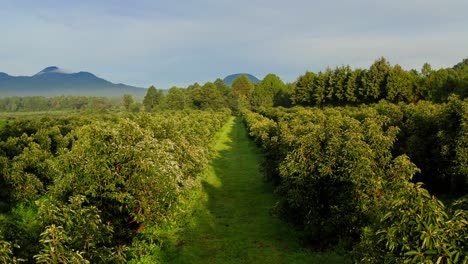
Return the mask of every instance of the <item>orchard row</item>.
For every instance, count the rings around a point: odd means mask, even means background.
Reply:
[[[319,248],[339,244],[352,250],[356,263],[398,263],[402,262],[419,263],[431,261],[435,263],[468,263],[468,179],[467,175],[468,141],[468,102],[452,97],[448,103],[439,105],[423,101],[414,105],[397,105],[385,102],[360,107],[308,108],[264,108],[256,112],[244,110],[243,114],[250,134],[266,153],[265,176],[276,183],[280,201],[275,209],[279,215],[303,228],[309,241]],[[447,207],[431,193],[444,198],[449,203]]]
[[[215,134],[226,122],[230,112],[210,112],[188,111],[184,112],[143,113],[136,115],[70,116],[53,119],[49,118],[18,120],[9,123],[0,130],[0,192],[1,198],[0,211],[0,262],[12,263],[19,260],[41,263],[112,263],[141,259],[159,244],[158,235],[162,227],[184,215],[180,204],[196,185],[195,176],[201,172],[210,159],[210,144]]]

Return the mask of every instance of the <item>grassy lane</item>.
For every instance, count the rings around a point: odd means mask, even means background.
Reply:
[[[225,128],[218,139],[215,148],[217,152],[217,156],[206,171],[203,182],[203,189],[198,200],[195,204],[196,208],[189,224],[179,235],[179,241],[173,251],[167,257],[167,263],[301,263],[341,263],[345,262],[343,258],[333,253],[314,253],[302,248],[297,239],[297,233],[289,226],[275,217],[270,212],[275,203],[272,187],[262,181],[262,176],[259,170],[262,157],[260,151],[248,137],[245,127],[239,119],[233,119]]]

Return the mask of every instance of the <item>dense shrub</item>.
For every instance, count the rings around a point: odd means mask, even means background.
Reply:
[[[210,144],[216,132],[226,123],[230,113],[226,111],[211,112],[187,111],[136,114],[85,116],[74,116],[55,119],[31,120],[18,120],[10,123],[0,131],[3,141],[0,141],[0,194],[2,199],[0,224],[1,258],[11,260],[18,256],[30,262],[47,263],[67,262],[78,263],[109,263],[124,262],[128,257],[139,258],[139,254],[126,255],[134,241],[146,228],[157,229],[174,220],[180,199],[194,189],[196,175],[201,172],[210,160]]]
[[[281,216],[294,222],[303,228],[308,240],[320,246],[332,245],[340,242],[345,246],[352,246],[357,263],[407,263],[466,263],[468,238],[467,233],[468,215],[466,205],[461,201],[450,207],[446,207],[418,183],[413,183],[421,179],[445,185],[450,187],[439,186],[437,190],[454,190],[452,187],[465,188],[467,174],[464,170],[466,153],[465,139],[466,135],[466,103],[455,98],[445,105],[435,105],[423,102],[417,105],[395,105],[383,102],[373,106],[325,108],[262,109],[257,113],[245,110],[243,115],[251,136],[265,149],[267,170],[270,179],[275,179],[280,199],[277,209]],[[418,163],[430,166],[419,169],[412,162],[413,156]],[[431,161],[434,157],[439,160]]]

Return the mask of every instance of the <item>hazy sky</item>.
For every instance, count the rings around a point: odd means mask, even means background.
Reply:
[[[420,69],[424,62],[428,62],[435,68],[452,66],[468,56],[468,0],[385,0],[331,0],[325,1],[303,0],[240,0],[234,1],[212,0],[177,0],[173,1],[141,0],[63,0],[59,1],[45,0],[0,0],[0,71],[15,75],[33,75],[45,67],[54,65],[72,71],[89,71],[113,82],[146,87],[154,84],[158,88],[168,88],[173,85],[184,86],[196,82],[202,83],[234,73],[247,72],[262,78],[268,73],[276,73],[285,81],[292,81],[307,70],[318,71],[330,66],[349,64],[353,67],[368,67],[377,57],[384,56],[393,64],[399,64],[406,68]]]

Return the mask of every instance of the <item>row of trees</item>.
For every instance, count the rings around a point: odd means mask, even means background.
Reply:
[[[433,70],[429,64],[424,64],[420,72],[413,70],[404,70],[399,64],[393,66],[383,57],[374,62],[368,69],[352,69],[349,65],[337,67],[333,70],[328,66],[324,72],[307,72],[297,79],[291,98],[294,105],[311,106],[336,105],[379,102],[382,98],[392,102],[415,102],[421,100],[429,100],[435,102],[443,102],[447,100],[450,94],[456,94],[463,98],[468,97],[468,58],[452,68]]]
[[[170,110],[193,109],[214,109],[229,108],[235,111],[243,107],[252,108],[276,106],[289,107],[293,105],[309,106],[339,105],[369,103],[375,103],[382,99],[392,102],[416,102],[420,100],[426,100],[436,102],[446,102],[450,94],[456,94],[463,98],[468,97],[468,58],[452,68],[433,70],[429,64],[424,64],[420,72],[413,70],[407,71],[397,64],[393,66],[383,57],[378,59],[367,69],[352,69],[349,65],[333,68],[327,67],[325,71],[316,73],[308,72],[301,76],[293,83],[286,84],[275,74],[267,74],[263,80],[256,84],[252,83],[247,76],[241,76],[233,82],[232,86],[228,86],[220,79],[200,85],[196,83],[185,88],[172,87],[168,91],[158,90],[152,85],[148,90],[142,102],[130,95],[125,95],[121,98],[86,97],[80,96],[62,96],[49,98],[37,96],[25,97],[0,98],[0,111],[36,111],[59,110],[87,110],[102,111],[108,109],[117,109],[122,107],[128,111],[137,112],[141,110],[150,111],[169,109]]]
[[[181,109],[185,108],[206,109],[216,109],[228,107],[235,111],[242,107],[251,108],[278,106],[289,107],[294,105],[309,106],[340,105],[370,103],[374,103],[384,99],[391,102],[403,102],[410,103],[425,100],[436,102],[446,102],[451,94],[456,94],[462,98],[468,97],[468,58],[452,68],[433,70],[429,64],[424,64],[420,72],[413,70],[407,71],[397,64],[393,66],[383,57],[378,59],[367,69],[352,69],[349,65],[333,68],[327,67],[325,71],[316,73],[308,72],[301,76],[293,83],[285,84],[276,74],[268,74],[260,83],[254,84],[245,76],[241,76],[233,82],[231,87],[225,85],[223,81],[219,79],[212,83],[208,82],[202,86],[198,84],[191,85],[185,89],[172,87],[166,96],[152,87],[148,91],[144,104],[146,110],[161,109]]]
[[[280,201],[276,209],[281,216],[303,228],[309,240],[323,247],[338,243],[351,248],[356,261],[360,263],[430,263],[466,263],[468,259],[468,199],[468,177],[465,169],[468,156],[466,152],[466,112],[468,101],[451,98],[449,103],[441,105],[424,102],[413,105],[396,105],[385,102],[357,107],[293,108],[268,108],[255,112],[244,110],[243,114],[250,134],[266,152],[265,171],[266,177],[276,182]],[[430,183],[433,191],[441,195],[448,201],[447,197],[452,197],[454,202],[447,207],[425,189],[419,180]]]
[[[0,111],[5,112],[23,112],[46,111],[102,111],[110,109],[116,109],[121,106],[122,102],[121,98],[113,97],[99,97],[77,96],[60,96],[54,97],[32,96],[27,97],[10,97],[0,98]]]
[[[164,226],[180,220],[186,214],[179,209],[182,198],[187,197],[197,184],[195,178],[211,159],[210,143],[214,135],[226,122],[230,115],[228,111],[212,112],[190,111],[153,114],[119,115],[73,115],[59,118],[23,119],[8,123],[0,131],[0,260],[5,263],[14,263],[20,261],[43,263],[118,263],[145,258],[151,263],[158,263],[156,251],[159,246],[159,240]]]
[[[143,106],[146,111],[152,111],[164,109],[174,110],[191,109],[198,109],[205,110],[210,109],[215,110],[225,108],[229,108],[235,111],[244,106],[252,107],[269,106],[276,106],[281,105],[286,107],[289,103],[289,97],[287,85],[283,83],[279,77],[273,74],[269,74],[259,83],[255,85],[244,75],[241,76],[233,82],[232,86],[227,86],[220,78],[213,82],[208,82],[203,85],[196,83],[186,88],[171,87],[166,94],[161,90],[156,89],[154,86],[150,87],[143,101]]]

